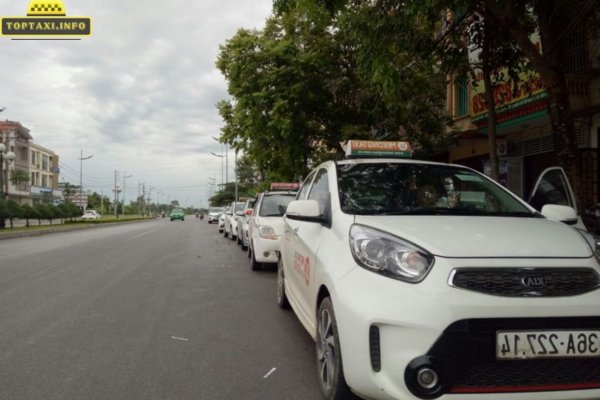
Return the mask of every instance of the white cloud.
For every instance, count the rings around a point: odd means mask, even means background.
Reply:
[[[208,178],[216,177],[220,183],[221,160],[209,153],[221,153],[221,145],[210,138],[219,135],[222,123],[215,105],[220,99],[227,98],[226,83],[215,65],[220,46],[240,28],[261,28],[271,11],[271,0],[130,1],[118,0],[64,0],[68,16],[88,16],[92,18],[93,35],[80,41],[14,41],[0,37],[0,50],[3,54],[0,70],[3,83],[0,89],[0,105],[8,108],[0,117],[20,122],[30,129],[35,141],[57,153],[63,165],[61,178],[74,183],[79,182],[80,152],[94,157],[83,162],[84,187],[110,194],[115,170],[133,175],[128,181],[128,199],[137,194],[138,181],[162,191],[163,201],[168,197],[192,205],[206,204]],[[28,0],[0,0],[0,16],[24,15]],[[229,154],[229,177],[233,178],[233,152]]]

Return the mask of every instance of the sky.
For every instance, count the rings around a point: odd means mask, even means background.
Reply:
[[[135,0],[63,0],[67,17],[83,16],[92,18],[92,36],[74,41],[18,41],[0,36],[0,108],[5,107],[0,119],[19,122],[29,130],[34,142],[56,153],[60,160],[60,180],[79,185],[81,173],[84,188],[113,198],[116,170],[120,189],[124,186],[125,202],[135,199],[142,185],[151,193],[153,202],[179,201],[183,206],[206,207],[214,183],[221,184],[223,174],[234,182],[234,152],[229,150],[226,169],[224,159],[210,153],[224,154],[224,146],[212,138],[220,135],[223,124],[216,107],[218,101],[228,98],[226,81],[215,65],[220,47],[241,28],[261,29],[271,12],[272,0]],[[0,16],[25,16],[29,0],[0,0]]]

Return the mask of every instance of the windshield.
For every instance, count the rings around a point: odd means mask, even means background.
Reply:
[[[242,212],[244,209],[245,202],[239,202],[235,204],[235,212]]]
[[[506,191],[480,174],[464,168],[441,165],[396,163],[342,163],[337,166],[340,203],[343,212],[351,214],[372,215],[432,215],[437,214],[513,216],[533,216],[532,212]]]
[[[273,194],[271,195],[266,195],[264,196],[260,206],[259,215],[265,217],[271,216],[275,216],[275,217],[284,215],[288,204],[295,198],[295,194]]]
[[[210,213],[221,213],[223,212],[223,208],[211,208],[209,212]]]

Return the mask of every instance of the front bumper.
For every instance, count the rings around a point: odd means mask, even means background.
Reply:
[[[276,239],[266,239],[259,237],[255,237],[253,240],[253,248],[254,256],[257,262],[264,263],[277,263],[279,258],[280,244],[280,238]]]
[[[417,399],[490,400],[533,400],[600,399],[600,358],[576,359],[541,359],[500,361],[496,360],[495,335],[497,330],[600,329],[600,294],[598,290],[577,296],[535,298],[494,296],[452,287],[447,283],[452,269],[459,267],[479,267],[493,263],[495,267],[562,267],[569,265],[598,269],[595,260],[533,260],[529,259],[491,260],[458,259],[446,260],[438,258],[430,274],[420,284],[408,284],[356,267],[338,282],[331,293],[336,315],[342,349],[344,373],[350,387],[363,397],[377,399]],[[431,365],[439,375],[440,384],[438,389],[431,392],[415,390],[415,369],[408,366]]]

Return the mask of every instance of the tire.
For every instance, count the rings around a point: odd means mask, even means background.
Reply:
[[[236,236],[236,242],[238,245],[242,245],[241,235],[240,236],[239,231]]]
[[[277,303],[280,309],[290,309],[290,305],[285,292],[284,275],[283,266],[281,258],[279,258],[277,268]]]
[[[342,365],[342,357],[336,321],[332,303],[330,298],[326,297],[320,304],[317,315],[317,334],[316,347],[317,369],[319,380],[319,385],[324,399],[331,400],[340,400],[350,398],[355,398],[346,383],[344,376]]]
[[[233,234],[233,232],[232,230],[230,234],[230,238],[232,241],[236,240],[236,235]]]
[[[223,231],[223,235],[226,239],[228,236],[228,234],[224,226]]]
[[[254,271],[259,271],[261,268],[261,263],[257,262],[255,258],[254,253],[252,250],[252,248],[250,248],[249,251],[250,262],[251,270]]]

